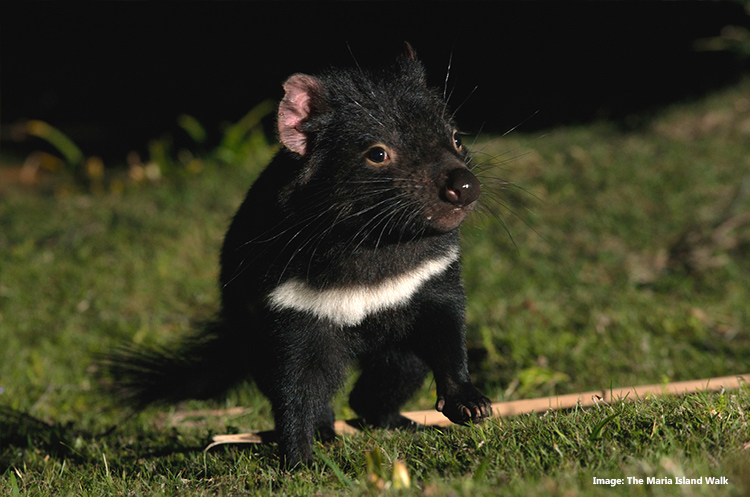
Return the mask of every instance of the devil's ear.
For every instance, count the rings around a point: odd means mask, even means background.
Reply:
[[[405,40],[404,45],[404,56],[409,60],[413,62],[417,62],[417,57],[416,52],[409,42]]]
[[[404,51],[400,57],[398,57],[398,66],[404,74],[418,85],[426,86],[426,74],[424,66],[418,58],[416,52],[409,42],[404,41]]]
[[[311,76],[303,74],[294,74],[287,79],[283,85],[285,94],[279,105],[277,122],[280,141],[285,147],[301,156],[305,156],[309,151],[308,135],[303,128],[304,123],[315,113],[321,111],[323,87],[319,80]]]

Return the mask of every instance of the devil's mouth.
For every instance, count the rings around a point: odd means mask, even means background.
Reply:
[[[438,230],[447,232],[457,228],[474,208],[476,202],[473,202],[465,206],[456,206],[443,212],[428,215],[424,218],[428,224]]]

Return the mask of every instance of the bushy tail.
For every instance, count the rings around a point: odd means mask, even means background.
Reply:
[[[249,373],[248,352],[241,339],[221,322],[208,324],[198,335],[190,337],[173,347],[154,347],[150,348],[134,346],[122,347],[103,357],[100,363],[111,378],[110,390],[122,401],[138,409],[154,403],[172,403],[187,399],[205,399],[218,397],[240,381],[247,378]]]

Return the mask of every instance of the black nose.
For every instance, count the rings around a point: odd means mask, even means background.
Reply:
[[[458,168],[449,172],[444,191],[444,195],[446,200],[459,206],[466,206],[477,200],[480,193],[480,185],[478,180],[467,168]]]

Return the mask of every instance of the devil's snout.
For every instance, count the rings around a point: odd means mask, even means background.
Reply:
[[[480,193],[480,184],[475,175],[465,168],[458,168],[449,171],[443,193],[444,198],[449,202],[458,206],[466,206],[476,201]]]

